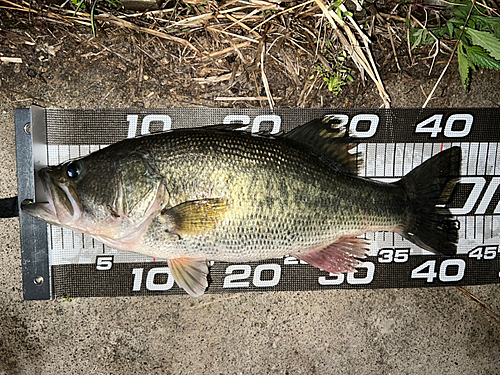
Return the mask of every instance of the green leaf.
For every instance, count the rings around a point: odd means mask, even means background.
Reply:
[[[411,48],[413,50],[416,46],[423,45],[427,44],[434,40],[430,35],[428,30],[426,29],[414,29],[411,31],[410,38],[410,42],[413,42]]]
[[[434,36],[438,38],[443,36],[446,32],[447,29],[444,27],[439,29],[433,29],[432,32],[427,29],[411,29],[410,36],[410,43],[412,44],[411,49],[414,49],[416,46],[428,44],[432,44],[436,42]]]
[[[97,31],[96,32],[95,20],[95,16],[94,18],[95,13],[95,9],[98,2],[98,0],[94,0],[91,10],[91,26],[92,32],[95,38]]]
[[[431,29],[432,33],[437,37],[442,37],[450,31],[450,28],[447,26],[443,26],[443,27],[435,29]],[[432,42],[435,42],[435,39],[430,36],[429,36],[432,40]],[[453,27],[451,27],[451,32],[453,32]]]
[[[424,31],[424,29],[412,29],[410,33],[410,42],[413,42],[411,48],[412,50],[417,46],[421,44],[422,38],[422,34]]]
[[[447,22],[446,27],[447,25],[448,35],[451,37],[449,38],[453,38],[453,33],[454,27],[453,23],[449,22]]]
[[[489,52],[490,56],[500,61],[500,39],[497,38],[492,34],[488,32],[475,30],[474,29],[466,28],[466,33],[471,38],[472,44],[477,45],[482,47]]]
[[[500,17],[474,15],[470,17],[479,27],[482,30],[486,29],[491,31],[492,32],[493,32],[496,37],[500,37]]]
[[[73,14],[74,17],[76,14],[80,9],[80,8],[86,10],[86,5],[84,4],[84,0],[79,0],[81,1],[76,0],[72,0],[72,3],[78,6]]]
[[[340,19],[342,20],[343,16],[342,18],[342,13],[340,9],[338,8],[337,7],[336,12],[337,14]]]
[[[465,91],[468,92],[469,88],[469,84],[470,62],[466,55],[464,51],[464,46],[462,42],[459,42],[457,51],[458,55],[459,71],[462,83]]]
[[[482,48],[478,46],[464,46],[469,60],[473,65],[478,66],[484,68],[496,70],[500,70],[500,61],[494,59],[490,57],[486,51]]]
[[[463,23],[467,18],[469,13],[472,5],[472,2],[468,2],[465,6],[461,2],[457,2],[458,5],[452,7],[452,12],[454,16],[462,20]],[[477,14],[477,13],[476,9],[472,12]]]
[[[452,18],[447,22],[454,25],[458,28],[459,28],[465,24],[465,19],[457,18]]]

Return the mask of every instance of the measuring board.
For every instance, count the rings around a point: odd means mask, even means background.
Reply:
[[[69,159],[82,156],[125,138],[171,129],[221,124],[240,123],[249,131],[286,132],[313,119],[334,115],[357,145],[355,151],[361,152],[364,160],[360,176],[388,182],[396,181],[427,159],[445,149],[455,146],[461,146],[463,158],[460,182],[455,189],[449,205],[459,224],[459,239],[457,255],[452,257],[434,255],[403,239],[400,235],[388,232],[369,233],[365,237],[371,241],[369,255],[356,273],[333,275],[310,266],[292,257],[284,257],[249,263],[213,263],[210,268],[208,293],[291,290],[312,290],[338,288],[378,288],[471,285],[498,283],[500,279],[499,245],[500,239],[500,134],[497,127],[500,122],[500,109],[280,109],[109,109],[92,110],[52,109],[33,106],[28,109],[17,110],[15,114],[19,196],[19,203],[26,199],[47,201],[35,172],[47,165],[56,165]],[[43,223],[20,211],[24,299],[49,299],[59,297],[136,296],[185,293],[175,283],[165,261],[136,254],[112,249],[86,235]]]

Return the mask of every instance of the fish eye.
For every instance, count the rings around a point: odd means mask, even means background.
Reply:
[[[79,163],[75,162],[71,162],[67,165],[66,169],[66,173],[69,179],[76,179],[79,175],[81,171],[81,166]]]

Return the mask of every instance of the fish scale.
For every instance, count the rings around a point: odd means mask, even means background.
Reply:
[[[322,163],[310,150],[304,150],[291,142],[281,143],[270,137],[262,137],[223,131],[217,132],[200,130],[168,135],[152,144],[146,136],[144,144],[137,146],[140,151],[148,149],[155,166],[165,179],[170,199],[169,205],[174,206],[181,202],[215,197],[229,199],[229,208],[224,219],[209,233],[177,239],[169,250],[177,255],[204,256],[213,260],[235,261],[251,259],[263,259],[304,251],[328,244],[343,236],[363,233],[367,230],[390,229],[402,224],[405,203],[400,190],[352,176],[346,176]],[[390,216],[380,213],[379,206],[389,207]],[[162,243],[146,242],[153,249],[157,249]],[[375,204],[365,197],[377,197]]]

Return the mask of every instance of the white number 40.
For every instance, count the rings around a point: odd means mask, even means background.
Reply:
[[[465,271],[465,261],[461,259],[447,259],[442,262],[439,269],[439,274],[435,272],[436,264],[436,260],[430,260],[425,262],[413,270],[411,276],[412,279],[422,278],[427,280],[427,282],[432,283],[436,277],[443,282],[450,282],[459,281],[463,278]],[[457,268],[456,273],[449,274],[447,271],[449,266],[456,266]]]
[[[473,122],[473,116],[470,114],[454,114],[447,119],[446,124],[444,130],[444,136],[450,138],[459,137],[463,137],[467,136],[470,132]],[[415,131],[417,133],[430,133],[430,137],[438,137],[436,136],[443,131],[441,124],[443,116],[442,114],[437,114],[417,124]],[[458,130],[454,130],[453,127],[456,121],[464,122],[463,128]]]

